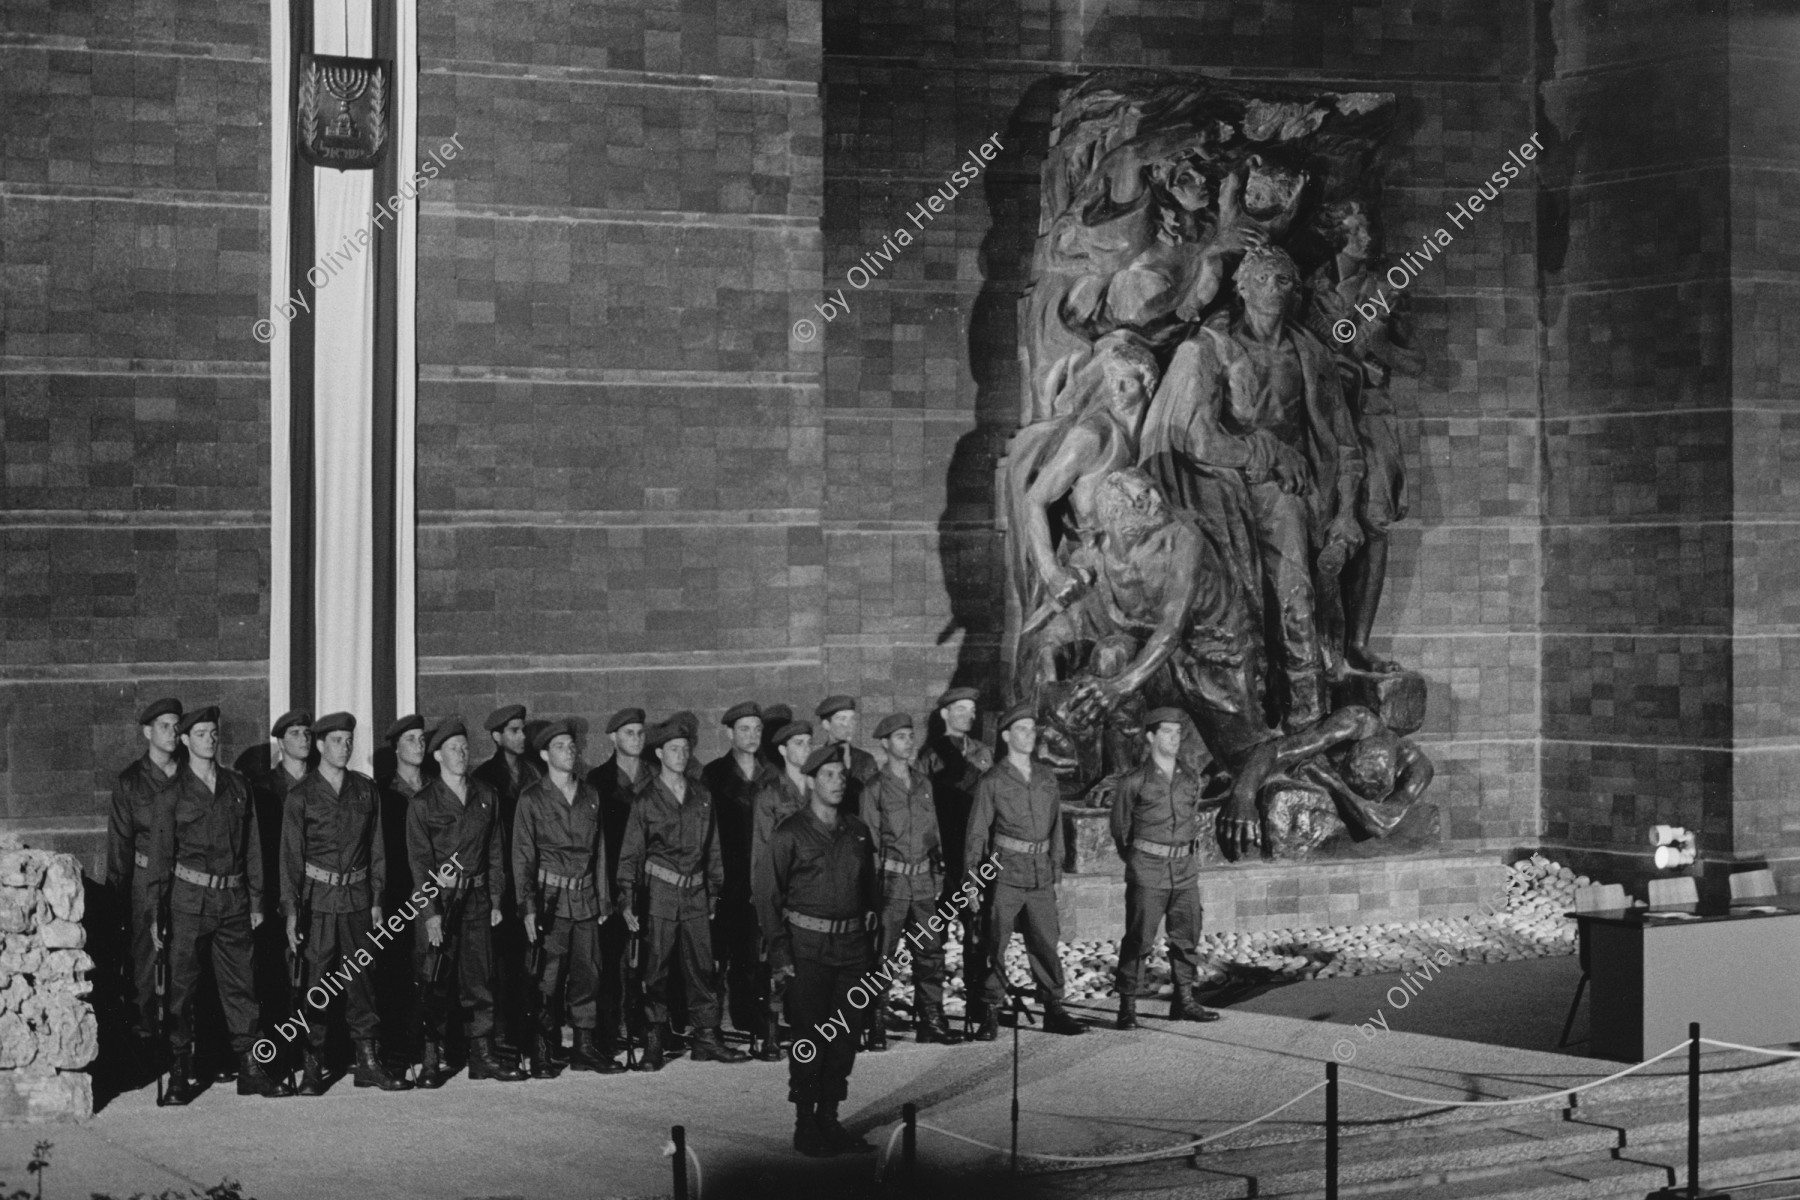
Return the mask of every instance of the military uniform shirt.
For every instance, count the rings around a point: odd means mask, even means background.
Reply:
[[[106,879],[110,887],[130,887],[137,871],[137,856],[142,855],[149,863],[144,869],[148,880],[159,880],[168,874],[168,863],[156,860],[160,851],[159,825],[167,816],[168,810],[161,793],[173,783],[181,768],[177,767],[174,775],[164,775],[146,753],[119,773],[111,795]]]
[[[723,898],[734,903],[745,903],[751,898],[750,867],[753,836],[753,807],[756,793],[774,778],[776,772],[760,760],[756,760],[752,777],[746,779],[736,762],[730,751],[707,765],[702,774],[702,780],[713,799],[725,869]]]
[[[770,870],[769,849],[774,831],[783,820],[807,806],[806,796],[785,771],[775,773],[756,794],[753,804],[753,822],[750,867],[752,898],[765,937],[782,923],[779,912],[771,907],[772,875]]]
[[[572,802],[548,776],[535,781],[519,796],[512,840],[512,862],[517,901],[524,914],[535,914],[543,907],[553,919],[582,920],[608,917],[613,909],[604,874],[606,857],[598,793],[584,781],[577,780]],[[593,886],[576,888],[558,887],[538,881],[540,870],[570,879],[591,878]]]
[[[827,828],[808,806],[783,820],[770,840],[771,904],[781,918],[770,941],[770,965],[777,968],[794,963],[797,957],[826,966],[856,965],[866,961],[873,935],[868,933],[833,934],[792,927],[785,918],[789,911],[827,920],[850,920],[866,926],[868,915],[880,911],[880,894],[876,876],[874,838],[861,818],[841,812],[835,828]]]
[[[160,853],[152,856],[153,863],[167,864],[164,882],[173,879],[174,865],[216,876],[243,876],[244,889],[204,887],[176,879],[171,885],[171,908],[188,914],[215,915],[227,913],[248,899],[251,913],[262,911],[264,883],[259,834],[247,781],[235,771],[219,767],[212,791],[184,764],[167,790],[161,793],[161,802],[169,807],[169,818],[159,823]]]
[[[505,877],[502,841],[497,829],[498,801],[492,790],[480,781],[465,779],[466,800],[460,799],[442,778],[430,780],[414,795],[407,812],[406,842],[412,877],[422,883],[448,869],[464,880],[486,875],[487,902],[492,911],[499,912]],[[420,916],[443,915],[443,897],[425,897]]]
[[[698,876],[708,898],[720,897],[724,882],[723,856],[714,827],[714,812],[710,794],[699,780],[687,779],[685,798],[679,803],[659,773],[633,804],[619,860],[618,880],[621,896],[631,897],[640,883],[649,890],[651,917],[679,919],[683,894],[693,889],[680,889],[649,874],[648,865],[654,863],[681,876]]]
[[[281,910],[285,915],[297,915],[301,897],[310,888],[310,907],[313,914],[334,914],[374,908],[386,885],[386,850],[380,824],[379,792],[370,778],[348,768],[337,792],[316,768],[290,787],[284,802],[280,892]],[[343,877],[363,870],[367,874],[353,883],[331,883],[306,876],[306,863]]]
[[[1130,848],[1136,840],[1188,848],[1200,834],[1199,815],[1203,783],[1178,758],[1173,777],[1163,773],[1152,757],[1120,778],[1113,792],[1110,827],[1115,846],[1126,864],[1126,881],[1148,887],[1169,888],[1185,886],[1198,878],[1198,858],[1192,854],[1177,859]]]
[[[863,816],[875,839],[877,869],[885,899],[935,899],[941,884],[942,847],[931,785],[927,777],[909,766],[905,782],[895,777],[890,770],[883,770],[867,790]],[[888,871],[884,864],[890,860],[909,865],[929,864],[929,869],[911,875]]]
[[[1047,765],[1033,761],[1029,782],[1005,758],[982,776],[976,788],[965,843],[965,870],[977,870],[991,855],[998,854],[999,882],[1021,888],[1046,887],[1060,881],[1063,850],[1060,792],[1058,782]],[[1003,836],[1023,842],[1049,842],[1047,850],[1028,854],[996,845],[995,836]]]

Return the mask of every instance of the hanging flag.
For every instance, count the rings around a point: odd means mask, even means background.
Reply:
[[[302,159],[312,166],[344,169],[373,169],[382,162],[387,145],[390,119],[388,98],[393,76],[391,61],[307,53],[299,56],[295,120],[296,142]]]

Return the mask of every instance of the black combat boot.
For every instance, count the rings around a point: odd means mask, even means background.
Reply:
[[[266,1073],[251,1051],[244,1051],[239,1056],[238,1070],[236,1076],[238,1095],[258,1095],[269,1098],[280,1098],[294,1096],[294,1089],[284,1080],[275,1079]]]
[[[838,1101],[820,1101],[817,1106],[817,1124],[826,1141],[839,1152],[861,1153],[874,1151],[875,1147],[864,1138],[849,1131],[838,1121]]]
[[[419,1072],[414,1082],[417,1088],[431,1090],[439,1089],[452,1077],[443,1064],[441,1046],[437,1041],[427,1040],[423,1046],[422,1059]]]
[[[780,1062],[783,1057],[779,1031],[780,1025],[778,1018],[770,1017],[767,1021],[764,1033],[755,1057],[764,1062]]]
[[[795,1103],[796,1117],[793,1145],[796,1150],[806,1156],[816,1158],[831,1157],[841,1153],[829,1140],[819,1126],[815,1112],[815,1105],[811,1102],[800,1101]]]
[[[573,1071],[613,1074],[622,1072],[625,1068],[609,1053],[602,1052],[596,1043],[595,1030],[578,1028],[574,1029],[574,1044],[570,1066]]]
[[[548,1057],[559,1069],[568,1067],[571,1061],[571,1057],[568,1049],[563,1042],[560,1026],[548,1034],[547,1039]]]
[[[915,1027],[915,1038],[918,1044],[943,1044],[952,1045],[961,1043],[962,1038],[948,1027],[941,1005],[928,1005],[921,1008]]]
[[[1084,1035],[1088,1027],[1073,1016],[1059,1004],[1046,1006],[1043,1028],[1047,1032],[1067,1036]]]
[[[1135,996],[1127,994],[1121,994],[1119,1004],[1119,1012],[1116,1022],[1116,1028],[1120,1030],[1130,1030],[1139,1028],[1139,1023],[1137,1018]]]
[[[499,1056],[490,1036],[470,1038],[468,1066],[469,1078],[473,1080],[521,1081],[529,1077],[528,1072],[515,1061],[509,1061]]]
[[[375,1043],[372,1039],[355,1041],[355,1063],[353,1069],[353,1086],[358,1087],[376,1087],[386,1091],[412,1090],[412,1083],[402,1078],[393,1077],[380,1060]]]
[[[651,1072],[662,1070],[665,1062],[663,1045],[662,1024],[656,1023],[649,1026],[646,1032],[644,1048],[634,1068],[638,1071]]]
[[[984,1042],[993,1042],[997,1040],[999,1028],[998,1016],[992,1008],[984,1006],[971,1011],[977,1024],[972,1040]]]
[[[691,1061],[708,1061],[726,1063],[739,1063],[748,1061],[748,1055],[725,1045],[721,1039],[720,1032],[717,1026],[708,1028],[697,1028],[691,1043],[690,1054]]]
[[[199,1082],[194,1076],[192,1051],[182,1051],[175,1054],[170,1066],[170,1076],[162,1103],[167,1106],[186,1106],[202,1091]]]
[[[1170,1004],[1169,1020],[1201,1022],[1219,1021],[1221,1014],[1200,1005],[1194,994],[1192,985],[1178,985]]]
[[[881,1052],[890,1048],[886,1028],[885,1002],[874,1006],[870,1016],[870,1023],[864,1035],[864,1049],[870,1052]]]
[[[564,1069],[563,1065],[555,1061],[550,1049],[550,1044],[553,1039],[550,1035],[541,1032],[535,1037],[530,1070],[530,1077],[537,1079],[548,1079],[557,1078]]]
[[[325,1095],[325,1083],[322,1057],[317,1049],[308,1044],[303,1050],[303,1078],[297,1090],[297,1095],[312,1097]]]
[[[238,1076],[238,1063],[231,1058],[227,1057],[216,1063],[212,1071],[212,1082],[233,1082]]]

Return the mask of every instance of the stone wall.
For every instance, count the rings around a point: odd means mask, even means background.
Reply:
[[[84,894],[79,863],[70,855],[21,848],[16,838],[0,834],[0,1119],[42,1120],[89,1117],[93,1110],[92,1083],[84,1068],[95,1059],[98,1047],[97,1022],[87,997],[93,988],[85,975],[95,964],[84,948]]]

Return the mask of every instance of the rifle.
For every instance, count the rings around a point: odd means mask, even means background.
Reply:
[[[312,882],[311,878],[303,876],[302,888],[296,910],[296,944],[288,950],[289,981],[295,1009],[305,1002],[307,961],[307,941],[310,929]]]
[[[632,908],[638,919],[638,931],[628,934],[624,996],[625,1009],[624,1018],[627,1067],[634,1067],[637,1061],[636,1046],[648,1030],[644,1012],[643,965],[642,947],[648,931],[647,890],[637,889],[633,893]]]
[[[533,988],[532,998],[526,1007],[532,1018],[529,1023],[538,1034],[542,1032],[545,1006],[550,1002],[543,994],[542,975],[545,955],[544,948],[554,918],[552,911],[556,892],[553,888],[547,892],[539,885],[535,912],[522,913],[522,920],[537,922],[542,918],[535,930],[536,936],[529,941],[527,969]],[[536,1067],[535,1051],[539,1038],[533,1036],[531,1060]],[[521,1033],[519,1050],[523,1056],[526,1050]],[[559,1041],[561,1036],[559,1030],[556,1035]]]
[[[168,1035],[170,1017],[169,1008],[170,974],[170,945],[172,938],[172,922],[167,889],[165,889],[154,918],[159,943],[154,971],[154,991],[157,998],[159,1039]],[[158,1063],[156,1102],[159,1107],[166,1105],[165,1073]],[[157,1046],[152,1053],[160,1053],[161,1047]],[[170,1071],[177,1069],[171,1060]]]
[[[432,987],[441,986],[443,970],[446,964],[456,959],[467,904],[472,890],[465,882],[457,891],[457,897],[450,906],[441,907],[443,925],[439,945],[428,949],[426,977]]]

